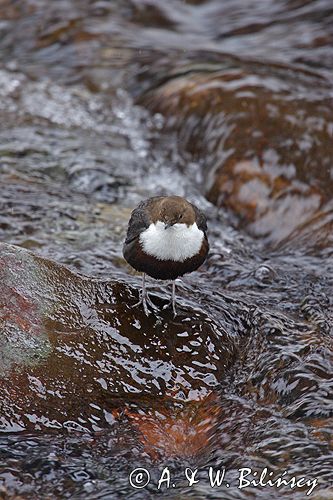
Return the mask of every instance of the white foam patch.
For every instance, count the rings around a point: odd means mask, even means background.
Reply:
[[[169,260],[183,262],[187,259],[192,257],[200,251],[204,235],[203,231],[199,229],[196,223],[190,226],[182,223],[178,223],[166,229],[164,222],[158,221],[157,223],[153,223],[144,231],[140,234],[140,242],[145,253],[153,256],[160,260]]]

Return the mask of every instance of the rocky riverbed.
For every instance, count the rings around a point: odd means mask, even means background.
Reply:
[[[273,475],[317,480],[311,499],[333,498],[332,400],[333,388],[333,215],[332,28],[333,10],[328,0],[268,2],[264,9],[261,1],[114,1],[3,1],[0,16],[0,491],[3,498],[155,498],[163,468],[170,467],[173,484],[162,486],[164,498],[216,499],[217,492],[229,499],[256,498],[304,498],[310,485],[275,487],[254,485],[239,490],[239,468],[250,468],[260,474],[266,467]],[[178,282],[179,316],[162,309],[170,293],[167,283],[150,282],[153,298],[162,311],[148,317],[135,306],[142,279],[122,259],[122,243],[131,209],[143,198],[166,193],[186,196],[207,213],[211,250],[205,265]],[[128,474],[139,466],[151,472],[151,482],[142,490],[131,487]],[[208,468],[226,470],[226,480],[218,490],[212,488],[207,477]],[[198,469],[197,482],[190,487],[185,468]]]

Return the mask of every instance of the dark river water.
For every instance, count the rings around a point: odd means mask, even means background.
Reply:
[[[225,499],[333,499],[333,4],[331,0],[79,0],[1,0],[0,5],[0,497],[23,499],[116,499],[120,498]],[[178,317],[161,308],[171,294],[168,284],[149,280],[152,296],[161,311],[147,317],[140,308],[134,308],[142,280],[122,258],[122,244],[131,210],[144,198],[165,193],[185,196],[207,213],[211,249],[206,263],[197,271],[177,281]],[[220,486],[210,484],[218,472],[225,474]]]

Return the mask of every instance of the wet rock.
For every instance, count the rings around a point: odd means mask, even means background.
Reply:
[[[133,426],[137,430],[139,440],[143,445],[146,451],[152,459],[158,463],[163,459],[178,458],[183,458],[192,459],[197,456],[207,456],[213,447],[214,433],[217,427],[222,411],[217,393],[211,393],[206,397],[197,401],[192,401],[185,405],[181,405],[178,409],[167,407],[150,409],[144,412],[127,412],[126,415],[130,420]]]
[[[273,0],[264,7],[258,0],[223,2],[216,0],[146,0],[58,2],[5,0],[1,3],[0,50],[6,69],[0,68],[0,161],[1,165],[0,240],[35,249],[44,259],[14,247],[11,261],[6,250],[5,280],[1,267],[0,415],[5,418],[0,438],[0,477],[10,498],[77,498],[131,496],[147,499],[156,497],[156,483],[139,493],[128,484],[129,471],[140,464],[159,469],[163,461],[182,473],[186,465],[227,469],[230,499],[251,496],[304,499],[305,491],[259,488],[241,492],[237,487],[238,467],[271,468],[274,473],[318,478],[323,488],[332,481],[332,304],[325,299],[332,296],[332,205],[327,200],[331,198],[332,78],[332,1]],[[168,311],[147,319],[135,305],[140,280],[125,265],[120,250],[130,212],[142,198],[163,193],[167,189],[197,201],[208,214],[212,254],[201,271],[185,277],[178,285],[180,315],[175,323]],[[176,488],[167,493],[172,497],[209,497],[214,493],[206,480],[186,489],[176,475]],[[162,307],[169,292],[166,285],[149,283],[155,290],[153,301]],[[101,280],[91,279],[66,270],[61,264]],[[133,103],[134,94],[152,113]],[[203,194],[217,205],[214,209]]]
[[[295,322],[285,316],[268,314],[270,315],[260,315],[251,340],[248,345],[249,351],[246,356],[247,362],[252,366],[249,370],[251,374],[242,389],[247,393],[254,391],[256,400],[264,404],[269,403],[275,405],[284,417],[292,419],[302,419],[311,418],[315,416],[329,419],[332,415],[333,368],[332,364],[333,342],[332,337],[322,326],[323,317],[319,318],[319,329],[305,323]],[[312,303],[311,310],[318,305]]]
[[[268,265],[261,265],[255,270],[254,275],[255,277],[258,281],[259,282],[263,284],[269,284],[273,282],[276,277],[276,273],[274,269]]]
[[[218,389],[222,377],[233,357],[234,347],[226,332],[200,311],[181,311],[174,321],[170,312],[166,311],[157,316],[146,317],[141,308],[132,308],[138,294],[122,282],[104,282],[77,275],[66,268],[14,246],[2,244],[0,248],[1,278],[0,282],[1,348],[0,394],[2,405],[0,419],[2,432],[47,428],[69,428],[79,430],[97,430],[107,426],[113,411],[125,406],[145,404],[157,411],[165,406],[202,400]],[[131,408],[126,414],[138,414],[138,409]]]
[[[168,14],[163,12],[162,6],[163,5],[159,6],[149,1],[137,1],[135,0],[130,2],[130,8],[131,12],[130,16],[133,23],[140,25],[148,25],[152,27],[161,28],[171,28],[175,27],[175,25],[168,16]]]
[[[95,194],[96,198],[100,200],[107,201],[110,203],[115,201],[119,192],[119,187],[128,183],[124,182],[124,179],[110,175],[109,171],[110,169],[82,167],[81,165],[76,165],[70,170],[69,180],[73,189],[78,192],[88,194]]]
[[[315,294],[305,297],[301,305],[301,309],[306,319],[317,326],[319,331],[323,333],[329,334],[333,333],[331,326],[332,325],[333,315],[330,300],[324,293],[316,296]]]
[[[154,112],[161,113],[166,117],[166,129],[177,130],[178,142],[181,151],[200,163],[203,172],[201,182],[202,188],[208,199],[217,205],[229,208],[237,214],[239,226],[244,227],[254,236],[262,238],[266,243],[275,244],[287,238],[296,231],[300,231],[314,217],[320,219],[333,187],[330,171],[330,160],[332,153],[332,132],[329,118],[333,111],[331,101],[327,99],[326,83],[318,81],[318,91],[315,95],[308,85],[305,73],[290,72],[287,68],[261,67],[255,64],[252,69],[245,63],[234,60],[232,68],[232,61],[221,58],[220,66],[215,62],[204,72],[189,64],[182,67],[178,62],[176,73],[169,67],[163,81],[163,68],[159,72],[154,87],[139,100]]]
[[[333,254],[333,214],[332,203],[327,203],[325,207],[317,212],[314,216],[309,218],[305,223],[300,225],[286,238],[278,243],[277,248],[281,251],[287,252],[291,250],[313,255],[320,256],[325,259],[330,259]]]

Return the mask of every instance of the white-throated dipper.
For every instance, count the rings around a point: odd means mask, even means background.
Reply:
[[[175,315],[175,279],[185,274],[194,271],[205,261],[209,248],[206,232],[207,228],[206,218],[203,212],[184,198],[177,196],[162,196],[150,198],[142,202],[133,211],[130,218],[126,238],[123,249],[123,255],[127,262],[136,270],[143,273],[142,291],[140,300],[138,304],[142,304],[147,316],[149,312],[148,306],[157,309],[151,301],[146,290],[145,279],[146,274],[156,279],[167,280],[172,280],[172,308]]]

